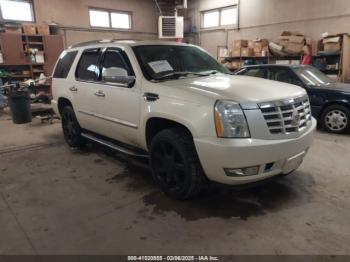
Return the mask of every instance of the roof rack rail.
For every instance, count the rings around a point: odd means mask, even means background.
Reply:
[[[105,40],[96,40],[83,42],[76,44],[73,45],[68,48],[73,48],[86,46],[94,44],[109,43],[110,43],[114,40],[107,39]]]
[[[70,46],[69,48],[73,48],[82,47],[95,44],[111,43],[116,42],[122,42],[133,41],[137,41],[139,40],[127,39],[105,39],[101,40],[96,40],[83,42],[76,44]]]

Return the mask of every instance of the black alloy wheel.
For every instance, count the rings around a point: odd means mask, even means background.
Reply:
[[[206,179],[197,155],[192,138],[185,130],[179,129],[169,129],[161,132],[153,139],[150,152],[150,159],[153,176],[155,180],[166,194],[175,199],[184,200],[192,197],[199,193],[203,187],[206,181]]]

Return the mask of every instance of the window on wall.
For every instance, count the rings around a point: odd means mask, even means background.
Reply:
[[[34,22],[34,16],[33,5],[32,1],[28,0],[0,0],[0,4],[1,16],[2,20],[18,21],[29,22]]]
[[[109,28],[114,29],[119,29],[130,30],[131,28],[131,14],[127,12],[114,11],[102,10],[94,9],[90,9],[89,11],[90,21],[90,25],[93,27]]]
[[[205,12],[203,15],[203,24],[204,28],[215,27],[219,26],[220,20],[220,12],[218,11],[208,11],[210,12]]]
[[[211,28],[216,27],[233,25],[237,24],[238,16],[238,10],[237,6],[230,6],[232,7],[227,7],[208,11],[204,11],[202,14],[202,27],[205,28]]]

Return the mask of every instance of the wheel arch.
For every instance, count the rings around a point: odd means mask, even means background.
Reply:
[[[153,116],[149,118],[148,118],[145,123],[145,144],[149,150],[149,148],[152,140],[155,136],[155,135],[164,130],[171,128],[181,128],[187,131],[191,136],[193,138],[195,137],[195,133],[188,123],[184,123],[181,121],[172,119],[162,116]]]
[[[70,100],[69,99],[64,97],[60,97],[57,102],[58,111],[61,116],[62,112],[62,111],[65,106],[70,106],[74,109],[72,104]]]
[[[318,121],[321,121],[322,123],[323,119],[322,118],[325,111],[325,110],[331,106],[335,106],[337,105],[342,106],[350,110],[350,106],[349,101],[341,100],[339,101],[329,101],[325,103],[322,107],[318,116]]]

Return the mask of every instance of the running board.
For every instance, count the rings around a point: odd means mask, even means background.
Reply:
[[[144,158],[148,158],[148,155],[143,153],[132,150],[115,144],[109,141],[105,140],[101,138],[98,138],[92,134],[82,133],[81,136],[89,140],[93,141],[102,145],[110,148],[117,151],[127,155],[137,157]]]

